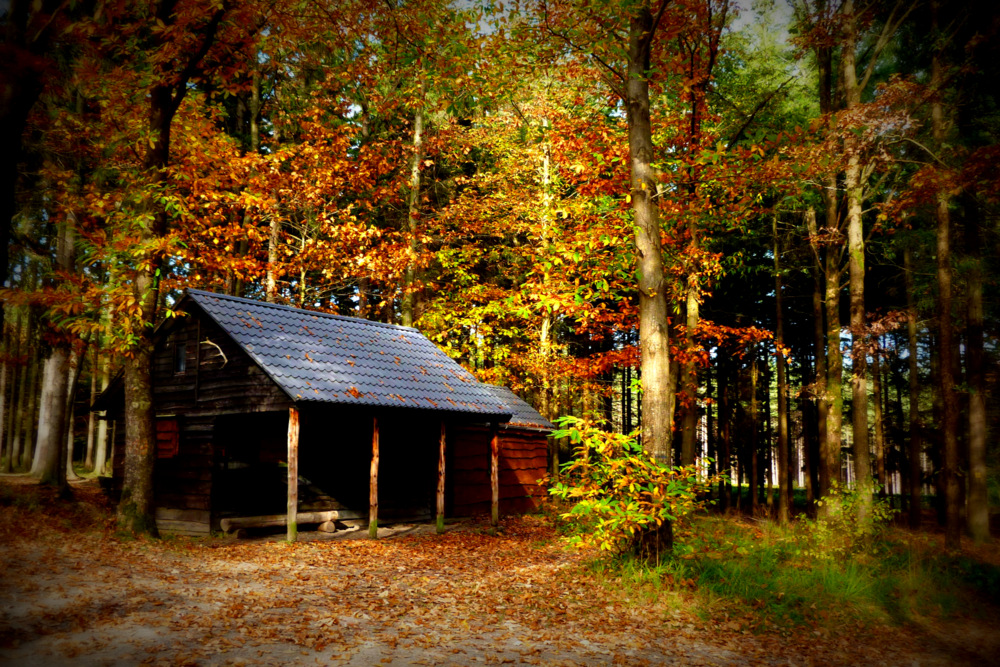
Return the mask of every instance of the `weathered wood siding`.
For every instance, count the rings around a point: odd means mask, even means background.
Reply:
[[[192,306],[192,315],[181,318],[158,344],[154,358],[154,389],[157,414],[228,414],[287,410],[291,403],[285,394],[222,329]],[[175,351],[177,345],[186,345],[186,369],[182,372],[175,372]]]
[[[508,514],[535,510],[546,495],[546,490],[537,483],[546,473],[547,438],[543,432],[500,428],[499,473],[500,512]],[[464,516],[488,514],[491,506],[489,429],[479,426],[461,426],[449,440],[451,462],[446,477],[449,482],[449,516]]]
[[[167,334],[158,342],[153,364],[154,399],[158,421],[176,421],[179,427],[179,442],[176,456],[158,458],[154,470],[154,485],[157,509],[157,523],[160,530],[185,534],[207,534],[218,519],[213,513],[213,484],[226,434],[216,432],[217,421],[229,415],[278,411],[286,415],[290,400],[240,347],[213,322],[193,306],[189,315],[169,324]],[[184,369],[178,370],[178,346],[183,346]]]

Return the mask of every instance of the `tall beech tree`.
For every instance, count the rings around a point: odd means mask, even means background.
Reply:
[[[628,56],[624,84],[631,170],[631,196],[636,232],[640,352],[644,410],[641,426],[644,447],[660,462],[668,462],[670,458],[673,406],[673,396],[671,390],[669,316],[666,297],[659,211],[655,196],[658,191],[657,180],[653,167],[654,153],[650,113],[649,83],[652,47],[670,0],[661,0],[654,14],[652,4],[647,1],[637,3],[628,19]]]
[[[229,3],[204,5],[198,1],[163,0],[137,9],[135,16],[124,18],[136,32],[148,54],[151,84],[147,92],[147,141],[142,163],[144,195],[136,212],[139,221],[136,239],[142,250],[133,269],[131,302],[136,305],[135,340],[125,358],[126,434],[124,480],[117,518],[123,526],[137,532],[157,533],[152,515],[155,444],[152,379],[153,332],[156,321],[164,254],[162,244],[168,233],[169,215],[162,205],[162,194],[168,183],[173,119],[189,91],[191,82],[221,63],[213,59],[225,57],[221,48],[211,60],[208,56],[216,44],[225,18],[235,28],[233,42],[225,44],[225,52],[238,51],[246,35],[240,21],[248,17],[234,17]]]

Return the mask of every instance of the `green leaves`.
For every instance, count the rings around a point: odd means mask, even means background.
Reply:
[[[561,428],[552,434],[557,438],[568,438],[575,447],[575,457],[561,468],[564,478],[548,490],[554,497],[575,503],[561,517],[576,526],[578,533],[572,541],[581,546],[596,546],[603,551],[616,553],[635,552],[646,535],[664,524],[677,521],[703,506],[699,496],[716,480],[702,477],[700,470],[694,466],[684,468],[663,466],[657,462],[631,437],[603,431],[578,418],[567,416],[556,420]]]

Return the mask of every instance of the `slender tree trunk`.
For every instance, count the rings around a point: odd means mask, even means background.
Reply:
[[[968,534],[975,542],[983,542],[990,538],[989,511],[987,485],[987,431],[985,365],[984,346],[983,283],[983,267],[978,218],[973,213],[968,220],[966,237],[969,250],[969,268],[967,282],[967,325],[968,337],[966,363],[969,392],[969,437],[968,448],[969,470],[967,509]]]
[[[27,408],[29,385],[29,370],[31,355],[28,351],[28,344],[30,314],[26,308],[19,313],[16,331],[18,353],[18,359],[24,358],[24,362],[19,365],[17,376],[16,397],[12,394],[12,402],[9,429],[9,439],[11,443],[11,454],[8,463],[9,470],[19,471],[22,463],[25,439],[23,426]]]
[[[760,425],[758,392],[759,394],[759,369],[756,351],[752,355],[749,371],[750,383],[750,421],[749,444],[750,448],[749,457],[749,475],[750,505],[751,513],[756,515],[759,507],[760,498],[758,485],[760,481],[759,460],[759,437]]]
[[[7,436],[7,426],[9,422],[7,394],[13,367],[11,355],[12,335],[12,327],[9,319],[6,315],[7,306],[0,306],[5,312],[0,330],[2,334],[2,362],[0,362],[0,472],[10,473],[9,463],[11,459],[11,441]]]
[[[881,346],[873,351],[872,370],[872,385],[874,416],[874,433],[877,476],[880,496],[885,498],[887,486],[885,442],[882,403],[882,383],[880,358]]]
[[[693,465],[695,460],[695,447],[698,418],[698,374],[697,363],[693,353],[696,346],[696,332],[699,321],[699,287],[695,276],[690,276],[688,282],[686,301],[686,344],[689,355],[681,370],[682,379],[684,384],[683,391],[689,403],[685,409],[681,435],[681,451],[680,462],[682,466]],[[690,246],[693,251],[698,250],[698,238],[696,225],[692,222],[690,226],[691,241]]]
[[[720,469],[723,473],[723,477],[720,481],[720,499],[721,509],[725,511],[732,507],[732,497],[731,416],[731,377],[727,361],[721,355],[718,362],[718,389],[720,400],[719,426],[720,430]]]
[[[64,418],[65,422],[64,431],[66,438],[65,458],[62,462],[65,470],[65,480],[75,480],[80,479],[72,467],[75,441],[75,417],[73,408],[75,403],[77,385],[80,375],[84,357],[74,348],[71,352],[68,368],[66,404],[64,411]]]
[[[32,350],[29,362],[28,378],[29,382],[25,410],[22,415],[23,447],[21,457],[20,468],[29,470],[33,465],[35,455],[37,439],[37,417],[40,394],[39,388],[42,365],[38,350]]]
[[[907,309],[908,372],[909,394],[909,444],[908,448],[909,480],[909,526],[914,529],[919,529],[922,521],[922,474],[921,455],[922,451],[920,409],[920,392],[918,362],[917,315],[914,287],[911,249],[907,247],[904,251],[904,269]]]
[[[656,191],[656,178],[652,163],[654,155],[650,117],[649,82],[650,57],[654,26],[649,3],[644,1],[636,9],[630,20],[626,106],[631,166],[631,194],[636,234],[641,360],[643,390],[642,445],[658,462],[667,463],[670,459],[672,402],[669,348],[669,318],[662,260],[661,229],[657,204],[654,198]]]
[[[839,308],[841,271],[839,254],[834,246],[827,243],[823,259],[826,356],[817,353],[817,372],[825,366],[825,380],[817,386],[820,397],[821,423],[825,422],[825,429],[820,431],[818,466],[819,498],[827,498],[833,484],[839,482],[841,449],[843,404],[842,393],[842,357],[840,349],[840,321]],[[833,48],[827,44],[816,48],[818,71],[819,97],[821,113],[828,114],[835,111],[833,96]],[[839,235],[837,175],[832,173],[825,178],[822,191],[825,207],[825,232],[831,237]],[[819,509],[820,516],[828,516],[838,510],[831,502],[825,502]]]
[[[246,149],[253,155],[259,154],[260,148],[261,77],[259,67],[255,67],[252,73],[251,80],[250,98],[247,110],[249,117],[249,145]],[[249,240],[248,231],[253,223],[250,207],[245,207],[243,214],[241,236],[235,245],[235,255],[239,258],[245,257],[249,250]],[[231,288],[228,292],[234,296],[241,297],[245,296],[246,283],[244,277],[234,269],[231,273]],[[238,121],[238,125],[242,130],[243,124]]]
[[[424,125],[424,87],[421,81],[418,106],[414,113],[413,152],[409,185],[410,189],[409,196],[406,233],[408,237],[408,258],[405,274],[401,313],[403,326],[413,326],[416,297],[418,254],[420,247],[417,231],[417,224],[419,213],[421,178],[420,168],[424,157],[423,139]]]
[[[872,489],[870,450],[868,433],[867,340],[864,299],[865,255],[862,214],[864,184],[861,179],[862,167],[857,138],[849,133],[844,141],[844,151],[848,158],[845,174],[846,214],[848,235],[850,316],[852,340],[852,450],[854,462],[855,488],[859,498],[859,518],[866,518],[871,513]],[[853,0],[845,0],[842,9],[845,19],[843,23],[844,39],[841,51],[841,72],[848,111],[860,105],[860,90],[856,76],[855,62],[856,34],[857,27]]]
[[[961,539],[961,509],[959,503],[959,458],[958,435],[959,402],[955,384],[956,373],[952,351],[955,344],[952,321],[952,290],[950,196],[946,188],[942,187],[937,193],[935,210],[936,220],[936,250],[938,295],[937,306],[938,328],[938,354],[940,369],[940,382],[939,389],[942,399],[943,474],[946,523],[945,528],[945,543],[948,548],[959,548]],[[931,87],[934,92],[931,107],[932,132],[937,146],[942,148],[947,140],[948,131],[942,101],[944,78],[941,51],[936,48],[932,56]],[[937,14],[939,7],[937,0],[932,0],[931,5],[934,24],[932,30],[935,40],[943,39],[938,33]]]
[[[787,523],[790,517],[789,454],[788,409],[786,366],[784,350],[784,334],[783,293],[781,261],[781,251],[776,218],[772,222],[773,228],[775,277],[776,311],[776,329],[775,334],[777,378],[778,430],[777,456],[778,460],[779,496],[777,517],[780,524]]]
[[[716,434],[713,416],[714,411],[712,398],[713,386],[711,374],[711,366],[706,368],[705,376],[706,384],[706,445],[707,455],[710,461],[708,468],[708,474],[713,475],[717,473],[718,469],[718,440]]]
[[[94,453],[96,441],[96,413],[91,410],[88,413],[88,418],[86,448],[84,467],[89,471],[94,469]],[[95,344],[93,348],[92,361],[90,367],[90,387],[89,404],[92,406],[98,395],[99,347]],[[95,342],[99,337],[95,335]]]
[[[549,123],[547,118],[542,121],[543,140],[540,173],[540,185],[542,200],[540,216],[541,227],[539,239],[540,252],[547,252],[553,220],[553,200],[551,168],[551,148],[549,140]],[[552,322],[552,310],[543,304],[539,332],[539,353],[541,364],[541,414],[548,419],[553,419],[553,398],[552,375],[550,367],[552,348],[551,340]],[[554,438],[548,438],[548,457],[553,474],[558,474],[558,444]],[[542,294],[547,294],[549,279],[546,272],[542,279]]]
[[[265,301],[271,303],[275,303],[277,299],[277,278],[281,223],[277,216],[272,214],[269,223],[268,256],[265,283]]]
[[[842,417],[843,413],[842,380],[843,365],[840,344],[840,323],[839,308],[841,272],[833,249],[829,247],[826,257],[825,302],[827,353],[826,403],[827,407],[826,433],[820,442],[820,497],[825,499],[829,496],[832,486],[840,482],[841,460]],[[825,501],[818,512],[822,516],[829,516],[840,509]]]
[[[815,209],[809,208],[805,214],[806,227],[814,254],[815,264],[812,271],[814,288],[812,298],[814,349],[815,362],[814,393],[816,397],[816,419],[815,430],[816,457],[810,451],[809,462],[806,472],[808,504],[811,510],[817,495],[822,495],[822,489],[818,479],[825,465],[827,429],[828,399],[826,385],[828,376],[824,319],[824,295],[823,284],[824,268],[823,249],[818,239],[818,228]],[[816,484],[813,484],[813,470],[817,473]]]
[[[803,393],[800,397],[800,409],[802,416],[802,455],[800,464],[802,472],[806,499],[806,506],[807,516],[815,517],[815,509],[816,491],[818,487],[818,479],[817,462],[820,436],[821,432],[816,426],[818,410],[815,409],[816,403]],[[802,375],[804,385],[807,377],[815,377],[811,368],[806,367],[803,360]]]
[[[99,475],[105,474],[108,457],[108,442],[109,434],[108,429],[107,412],[103,411],[99,416],[99,422],[97,428],[96,449],[94,463],[94,468]],[[110,355],[104,352],[99,355],[100,379],[100,392],[106,391],[110,383],[111,369],[111,362]],[[104,330],[109,338],[110,337],[112,318],[112,310],[109,304],[105,309],[105,317]],[[109,271],[109,282],[113,282],[113,273]]]

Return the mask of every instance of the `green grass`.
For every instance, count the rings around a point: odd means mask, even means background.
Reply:
[[[796,522],[787,529],[766,521],[749,521],[712,515],[697,517],[691,525],[679,532],[674,554],[655,567],[647,567],[626,556],[598,562],[594,567],[614,586],[638,603],[651,601],[679,591],[689,592],[701,617],[743,617],[751,628],[770,626],[793,628],[804,625],[837,625],[878,622],[900,625],[916,617],[948,616],[1000,597],[1000,568],[962,556],[949,555],[930,546],[928,542],[903,531],[888,531],[849,551],[838,550],[841,537],[818,531],[806,522]]]

